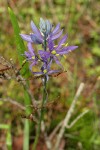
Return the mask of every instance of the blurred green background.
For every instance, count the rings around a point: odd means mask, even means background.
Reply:
[[[21,32],[22,33],[28,34],[32,32],[30,26],[30,22],[32,19],[39,28],[39,21],[40,17],[50,20],[55,26],[59,21],[61,24],[61,26],[64,30],[64,34],[68,32],[68,41],[69,45],[77,45],[80,47],[68,55],[66,59],[62,60],[64,67],[67,71],[67,73],[63,73],[55,78],[51,78],[48,87],[49,99],[53,100],[57,97],[57,104],[55,105],[55,109],[50,110],[46,116],[48,135],[64,117],[74,97],[78,87],[81,82],[85,82],[85,88],[80,96],[74,113],[72,119],[76,118],[75,117],[86,109],[91,110],[87,114],[74,125],[73,128],[67,130],[64,137],[65,141],[65,150],[100,150],[100,1],[98,0],[6,0],[4,1],[0,0],[0,55],[9,60],[11,57],[18,68],[19,66],[15,40],[14,33],[8,11],[8,6],[12,8],[17,17]],[[22,145],[23,137],[23,122],[22,118],[18,114],[22,111],[15,106],[8,102],[3,101],[4,98],[9,98],[18,102],[24,105],[24,98],[23,87],[19,83],[14,80],[6,80],[0,79],[0,124],[5,124],[11,127],[10,132],[13,137],[13,149],[19,143],[20,147],[17,148],[20,150]],[[42,93],[41,95],[42,88],[40,79],[38,80],[30,80],[30,89],[36,99],[41,99]],[[0,129],[0,148],[2,149],[5,144],[7,131],[4,129]]]

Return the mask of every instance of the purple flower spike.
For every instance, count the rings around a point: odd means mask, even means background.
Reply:
[[[51,65],[53,61],[62,68],[63,68],[63,65],[60,63],[59,56],[62,57],[62,55],[65,55],[74,50],[79,47],[77,46],[68,46],[68,44],[66,44],[66,41],[68,37],[67,34],[61,38],[57,45],[54,44],[54,41],[60,37],[62,35],[63,31],[63,30],[60,29],[60,24],[57,24],[55,28],[53,28],[52,24],[47,20],[42,20],[44,19],[40,18],[40,24],[39,22],[40,29],[38,29],[36,25],[35,25],[33,21],[31,21],[31,26],[33,33],[29,34],[30,35],[25,34],[21,34],[19,35],[23,38],[22,39],[28,42],[28,51],[25,51],[26,60],[30,62],[30,69],[35,76],[38,76],[43,78],[41,79],[48,81],[49,77],[53,74],[58,73],[62,70],[53,70],[51,69]],[[36,55],[35,52],[32,46],[32,43],[39,44],[41,44],[42,49],[40,51],[39,49]],[[32,67],[38,63],[39,60],[40,62],[39,64],[43,65],[42,66],[39,72],[34,72]]]

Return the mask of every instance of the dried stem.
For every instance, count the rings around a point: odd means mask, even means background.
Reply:
[[[49,138],[51,141],[56,134],[59,129],[62,125],[63,121],[61,121],[56,127],[50,135]]]
[[[77,116],[75,120],[73,121],[72,122],[70,125],[66,125],[66,128],[70,128],[74,126],[75,123],[87,113],[90,111],[88,110],[87,110],[83,112],[78,116]]]
[[[22,105],[19,103],[15,101],[17,100],[13,100],[9,98],[0,98],[0,101],[10,102],[12,104],[16,106],[22,110],[23,110],[27,109]]]
[[[84,87],[84,83],[81,83],[77,91],[72,103],[70,108],[67,113],[63,122],[62,126],[58,135],[57,138],[54,150],[58,150],[59,149],[59,145],[63,136],[66,126],[68,126],[69,121],[74,111],[75,106],[79,96],[80,96],[81,93]]]
[[[48,136],[47,135],[45,128],[46,130],[44,121],[42,121],[41,128],[41,130],[44,135],[45,142],[48,149],[49,150],[53,149],[52,148],[52,144]]]
[[[66,128],[70,128],[74,126],[75,123],[87,113],[90,111],[88,110],[85,111],[78,116],[70,125],[66,125]],[[62,120],[53,131],[50,135],[49,138],[51,141],[56,134],[60,127],[62,126],[63,122]]]

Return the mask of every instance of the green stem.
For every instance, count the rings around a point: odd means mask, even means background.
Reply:
[[[47,81],[46,76],[44,78],[44,82],[43,95],[42,106],[41,110],[40,117],[39,121],[36,135],[33,147],[33,150],[36,150],[36,146],[37,146],[40,133],[41,129],[41,122],[43,121],[44,115],[44,108],[43,107],[46,101],[47,97],[46,85]]]

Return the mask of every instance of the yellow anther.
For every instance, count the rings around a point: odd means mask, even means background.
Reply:
[[[59,54],[56,54],[56,56],[59,56]]]
[[[45,68],[43,72],[45,75],[47,72],[47,70]]]
[[[60,44],[63,46],[68,46],[68,43],[64,44],[66,43]]]
[[[62,56],[66,59],[68,57],[65,55]]]
[[[56,53],[56,51],[54,49],[51,53],[55,55]]]
[[[65,46],[68,46],[68,43],[66,43]]]
[[[32,59],[35,59],[35,56],[32,56]]]

